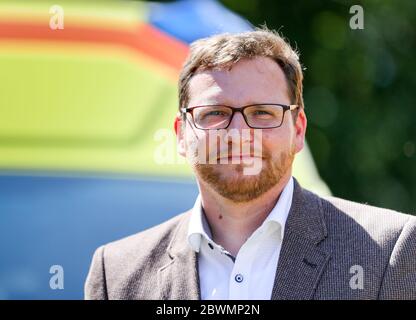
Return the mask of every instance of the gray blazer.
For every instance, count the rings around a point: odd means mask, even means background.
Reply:
[[[416,217],[389,210],[356,203],[334,197],[322,198],[302,188],[295,179],[292,204],[287,221],[273,287],[271,299],[416,299]],[[198,268],[198,255],[189,246],[186,239],[190,210],[159,225],[129,237],[99,247],[95,252],[85,286],[85,299],[200,299]]]

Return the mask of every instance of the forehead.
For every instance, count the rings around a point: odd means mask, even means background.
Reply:
[[[287,86],[286,78],[280,66],[270,58],[260,57],[249,60],[245,59],[238,62],[229,70],[209,70],[197,72],[192,78],[189,83],[189,106],[205,104],[226,104],[232,106],[242,105],[265,102],[290,104]]]

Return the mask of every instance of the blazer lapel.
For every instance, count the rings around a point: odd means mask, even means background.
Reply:
[[[160,293],[160,300],[200,300],[200,291],[198,271],[198,266],[197,253],[191,249],[187,242],[186,238],[189,221],[190,211],[184,213],[184,217],[178,226],[168,248],[169,262],[158,270],[158,281]]]
[[[329,254],[318,247],[318,245],[327,235],[320,199],[315,195],[307,190],[303,190],[294,178],[294,190],[291,208],[287,220],[278,264],[271,299],[274,300],[291,300],[312,299],[320,278],[330,258]]]

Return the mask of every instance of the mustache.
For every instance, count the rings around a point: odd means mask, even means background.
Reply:
[[[267,149],[263,148],[256,148],[248,150],[243,150],[240,148],[234,145],[234,149],[230,147],[226,149],[219,150],[215,150],[211,152],[207,152],[207,158],[212,159],[216,159],[218,160],[222,158],[237,157],[261,158],[265,159],[270,158],[270,153]]]
[[[233,153],[233,152],[228,150],[224,150],[224,151],[218,153],[214,153],[210,154],[211,159],[212,158],[216,158],[218,160],[222,158],[237,157],[258,157],[265,158],[264,152],[261,151],[263,150],[256,150],[252,152],[248,153],[240,152]]]

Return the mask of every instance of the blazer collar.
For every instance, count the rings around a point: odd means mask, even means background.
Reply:
[[[275,277],[271,298],[273,300],[283,300],[287,299],[291,300],[312,299],[320,279],[325,269],[330,258],[329,253],[319,247],[319,243],[325,239],[328,234],[324,218],[321,200],[318,196],[308,191],[303,189],[295,179],[294,194],[291,208],[289,214],[286,227]]]
[[[305,238],[313,243],[317,244],[328,236],[322,207],[321,200],[318,196],[311,192],[302,188],[296,179],[294,177],[294,189],[292,203],[289,213],[286,225],[287,229],[300,237]]]
[[[197,253],[190,247],[187,241],[187,233],[191,211],[190,209],[189,211],[185,212],[176,229],[167,249],[167,253],[169,257],[169,261],[162,267],[158,271],[158,282],[160,293],[160,300],[200,300],[200,289],[198,269]]]

